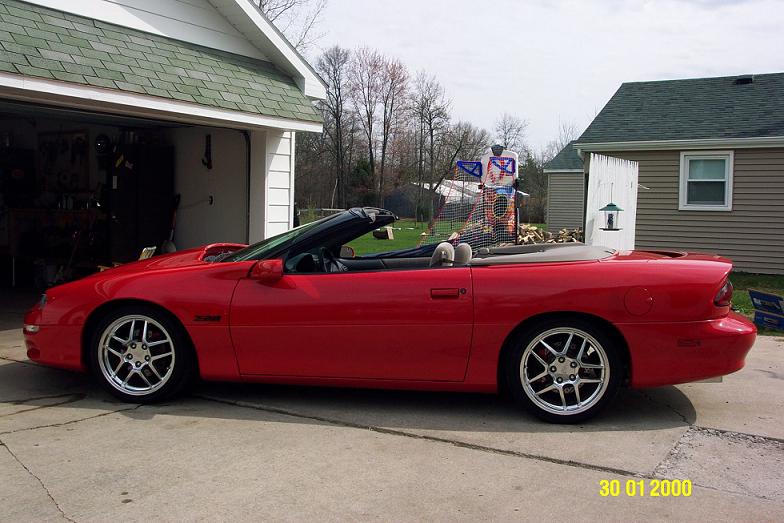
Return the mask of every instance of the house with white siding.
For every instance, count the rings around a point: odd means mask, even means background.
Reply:
[[[549,216],[557,220],[568,210],[570,225],[577,214],[584,214],[578,203],[584,201],[585,183],[579,184],[580,171],[589,173],[589,152],[636,161],[639,165],[639,185],[636,221],[636,249],[672,249],[718,253],[733,260],[737,269],[753,273],[784,274],[784,106],[784,73],[709,78],[624,83],[583,133],[563,154],[573,159],[580,158],[580,164],[569,164],[567,171],[558,162],[547,166],[550,176]],[[570,174],[574,179],[571,184],[561,183],[562,176]]]
[[[64,264],[76,276],[101,264],[133,260],[144,246],[159,246],[170,234],[175,201],[179,195],[174,242],[179,249],[214,242],[255,242],[289,229],[293,222],[295,142],[297,132],[321,132],[321,117],[313,103],[326,97],[325,83],[251,0],[75,0],[3,0],[0,4],[0,273],[4,284],[31,281],[33,272],[57,272]]]

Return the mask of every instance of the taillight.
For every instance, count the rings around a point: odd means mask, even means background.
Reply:
[[[732,283],[727,279],[724,284],[721,288],[716,295],[714,299],[714,304],[718,307],[725,307],[730,306],[732,298],[733,292],[733,287]]]

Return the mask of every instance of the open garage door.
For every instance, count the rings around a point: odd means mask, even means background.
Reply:
[[[241,131],[158,120],[96,113],[0,99],[0,287],[43,288],[138,258],[145,248],[152,247],[157,255],[171,231],[175,196],[181,195],[180,228],[174,242],[183,249],[212,241],[246,241],[247,229],[247,143]]]

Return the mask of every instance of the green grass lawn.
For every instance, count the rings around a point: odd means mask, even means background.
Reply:
[[[357,256],[380,252],[391,251],[416,247],[422,232],[426,232],[428,228],[428,224],[423,222],[415,223],[413,219],[408,218],[404,218],[392,223],[394,240],[380,240],[373,237],[371,232],[347,244],[354,249]],[[531,224],[543,229],[545,224]]]
[[[372,232],[360,237],[348,244],[348,245],[354,249],[357,256],[380,252],[397,250],[416,247],[420,237],[421,233],[427,231],[427,223],[420,222],[416,225],[413,219],[400,219],[392,224],[394,240],[380,240],[373,237]]]
[[[732,303],[735,310],[749,317],[753,317],[754,311],[747,289],[752,289],[770,292],[779,295],[784,295],[784,276],[780,275],[765,275],[734,272],[730,275],[730,279],[734,287],[734,291]],[[760,328],[760,334],[775,335],[784,335],[784,332],[770,329]]]

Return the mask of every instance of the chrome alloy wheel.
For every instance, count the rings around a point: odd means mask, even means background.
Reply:
[[[118,318],[103,331],[100,340],[98,361],[102,375],[114,388],[126,394],[137,396],[147,395],[163,387],[171,377],[175,361],[175,354],[171,336],[162,325],[151,318],[143,315],[129,315]]]
[[[545,331],[534,338],[526,347],[523,353],[520,365],[520,377],[525,393],[534,404],[545,411],[559,415],[572,415],[586,411],[598,402],[606,391],[610,378],[610,371],[607,354],[599,342],[586,332],[575,328],[561,327]]]

